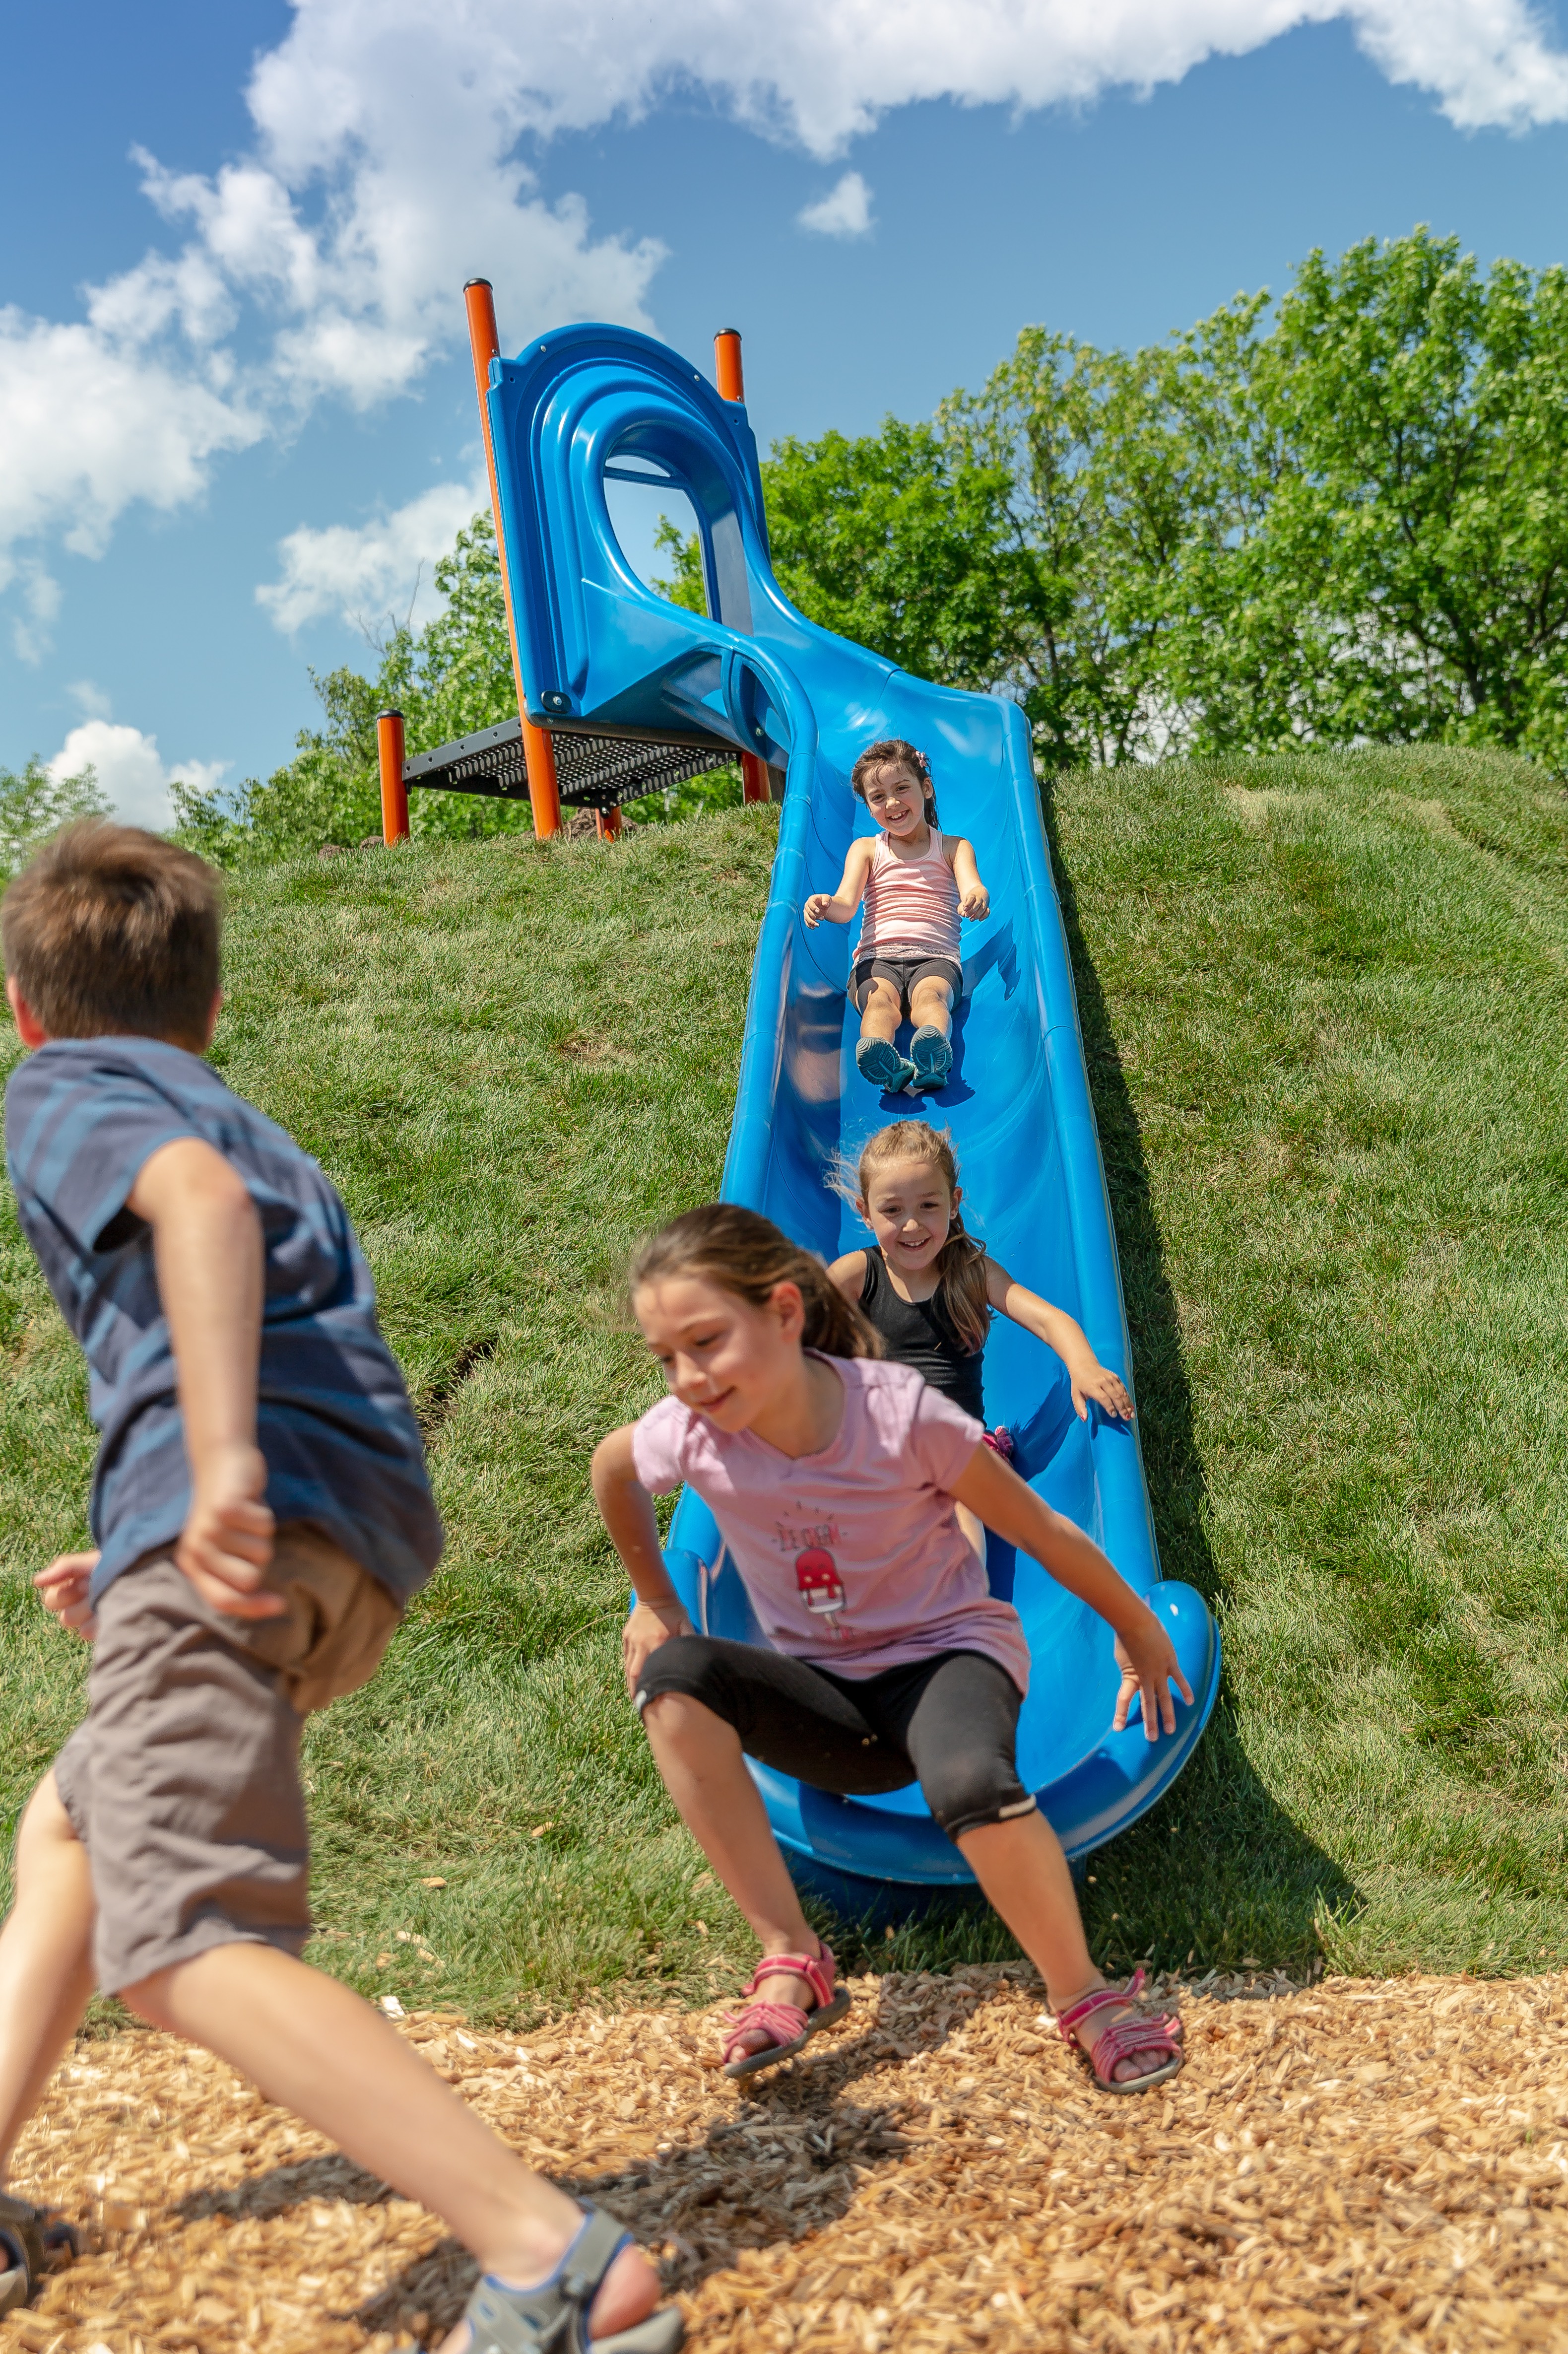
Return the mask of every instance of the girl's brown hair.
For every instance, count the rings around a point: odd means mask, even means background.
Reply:
[[[919,779],[924,796],[926,823],[934,827],[938,822],[936,802],[928,762],[925,754],[906,739],[882,739],[871,745],[858,757],[852,772],[852,789],[863,801],[868,779],[880,768],[904,765]]]
[[[964,1230],[960,1212],[954,1207],[948,1238],[934,1262],[939,1278],[935,1304],[946,1316],[966,1352],[973,1355],[984,1348],[991,1324],[986,1249]],[[866,1202],[876,1172],[893,1164],[912,1164],[936,1167],[952,1193],[958,1187],[959,1169],[948,1130],[938,1131],[922,1119],[895,1122],[876,1132],[863,1148],[855,1172],[858,1199]]]
[[[792,1242],[768,1218],[736,1204],[718,1202],[687,1211],[652,1236],[640,1249],[629,1272],[631,1291],[670,1277],[689,1276],[705,1279],[759,1309],[767,1308],[779,1283],[790,1282],[799,1288],[805,1306],[804,1346],[838,1358],[880,1357],[881,1340],[857,1306],[847,1300],[830,1278],[822,1260]]]

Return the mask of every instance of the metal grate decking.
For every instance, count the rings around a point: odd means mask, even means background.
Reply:
[[[602,733],[556,726],[550,729],[562,804],[604,811],[715,769],[738,765],[738,752],[717,737],[665,736],[654,738],[630,733]],[[453,790],[524,801],[528,791],[520,720],[514,718],[407,759],[403,780],[408,789]]]

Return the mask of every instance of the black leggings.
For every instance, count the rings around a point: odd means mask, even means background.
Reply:
[[[663,1693],[679,1692],[697,1701],[736,1731],[746,1754],[816,1788],[854,1797],[885,1794],[917,1780],[934,1818],[954,1840],[973,1828],[1031,1812],[1035,1802],[1016,1776],[1015,1738],[1022,1695],[1006,1671],[987,1655],[955,1649],[853,1680],[760,1646],[694,1635],[670,1639],[648,1658],[635,1699],[639,1711]]]

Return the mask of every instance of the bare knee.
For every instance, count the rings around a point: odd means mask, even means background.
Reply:
[[[916,1027],[930,1025],[946,1032],[949,1024],[952,991],[948,982],[929,978],[916,984],[910,995],[911,1023]]]
[[[874,977],[862,1006],[863,1022],[874,1019],[879,1026],[890,1023],[896,1028],[902,1011],[902,997],[897,988],[882,977]]]

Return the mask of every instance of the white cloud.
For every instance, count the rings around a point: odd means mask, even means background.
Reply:
[[[52,530],[76,553],[100,554],[118,516],[135,500],[168,511],[203,492],[214,455],[254,443],[266,429],[261,417],[240,399],[228,399],[177,362],[124,348],[93,323],[56,323],[27,318],[11,306],[0,311],[0,550]]]
[[[270,434],[283,435],[323,396],[363,408],[413,389],[433,357],[461,335],[459,285],[476,268],[493,274],[510,345],[558,320],[596,316],[642,324],[660,247],[593,232],[579,197],[542,197],[529,142],[640,116],[681,86],[699,85],[735,118],[828,160],[895,107],[939,98],[1029,110],[1178,80],[1207,57],[1250,52],[1300,24],[1345,21],[1384,74],[1428,91],[1456,125],[1514,128],[1568,120],[1568,59],[1531,0],[797,0],[786,10],[723,0],[295,0],[288,33],[256,64],[247,95],[255,132],[250,150],[209,178],[141,156],[144,191],[173,239],[90,294],[82,320],[64,323],[0,310],[0,588],[5,550],[46,535],[93,555],[132,502],[169,510],[200,497],[218,460]],[[807,218],[831,234],[859,234],[870,220],[863,183],[853,173]]]
[[[184,762],[166,768],[158,750],[156,737],[130,726],[114,724],[102,717],[91,717],[69,732],[61,750],[46,764],[49,774],[56,779],[77,775],[90,765],[101,788],[122,821],[157,830],[166,827],[174,817],[168,787],[175,779],[207,792],[222,782],[228,762]]]
[[[58,615],[61,599],[60,585],[39,561],[28,558],[14,566],[14,576],[20,581],[23,612],[12,621],[13,650],[23,663],[36,666],[50,648],[52,625]]]
[[[825,196],[802,209],[797,217],[798,226],[811,231],[843,239],[853,239],[868,235],[872,225],[871,191],[860,172],[848,170]]]
[[[388,612],[408,613],[416,628],[434,607],[432,578],[435,562],[451,548],[459,530],[489,501],[487,483],[439,483],[392,514],[360,526],[299,527],[280,542],[282,578],[257,588],[256,597],[279,629],[288,634],[325,612],[334,611],[354,624],[376,620]]]
[[[110,718],[111,712],[111,698],[90,679],[85,678],[69,684],[66,690],[86,718]]]

